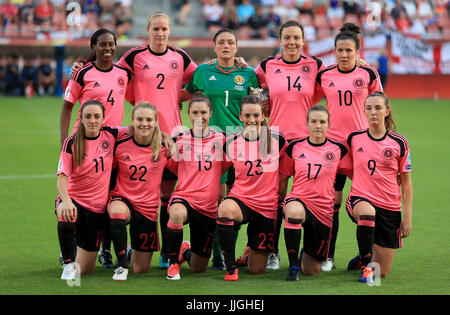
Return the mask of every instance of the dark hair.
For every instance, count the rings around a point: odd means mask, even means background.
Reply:
[[[385,126],[388,131],[396,131],[397,127],[393,118],[393,112],[391,104],[389,99],[384,92],[378,91],[375,92],[367,96],[366,101],[371,97],[379,97],[383,98],[386,108],[386,109],[390,109],[390,113],[385,117]]]
[[[237,38],[233,31],[231,29],[227,28],[223,28],[221,29],[215,33],[214,37],[213,38],[213,42],[216,43],[216,41],[217,37],[223,33],[229,33],[233,35],[235,39],[235,40],[237,44]]]
[[[315,105],[310,108],[307,113],[307,119],[306,117],[307,122],[309,121],[309,117],[310,113],[314,111],[323,112],[327,114],[328,118],[328,123],[330,120],[330,115],[327,109],[321,105]]]
[[[260,149],[260,153],[261,151],[263,155],[270,154],[271,154],[272,140],[270,127],[268,125],[265,119],[264,119],[260,125],[266,127],[266,131],[265,135],[261,134]],[[244,96],[241,101],[240,106],[240,110],[242,113],[242,107],[246,104],[255,104],[260,106],[261,107],[261,111],[264,115],[264,110],[261,97],[259,95],[251,94],[250,95]],[[266,143],[265,148],[265,152],[263,143],[265,142]]]
[[[115,33],[107,29],[103,28],[102,28],[100,29],[99,29],[92,34],[90,38],[90,48],[93,49],[93,46],[97,44],[98,40],[98,38],[102,35],[106,34],[110,34],[113,36],[115,45],[117,45],[117,39]],[[96,53],[94,52],[87,58],[89,59],[85,60],[79,58],[77,61],[81,61],[84,63],[95,61],[97,58]]]
[[[361,49],[360,48],[360,39],[358,34],[360,34],[361,30],[359,26],[353,23],[345,23],[339,31],[341,31],[336,35],[335,39],[335,43],[334,45],[336,49],[336,45],[337,41],[342,40],[350,39],[354,41],[356,49],[357,50]]]
[[[87,102],[83,103],[80,109],[80,122],[74,135],[73,140],[74,138],[73,145],[73,154],[75,166],[81,166],[84,158],[85,148],[85,128],[81,121],[84,110],[87,106],[94,105],[99,106],[102,110],[103,118],[105,115],[105,109],[102,103],[96,100],[88,100]]]
[[[205,102],[207,105],[210,111],[212,111],[212,107],[210,101],[205,95],[202,91],[196,91],[190,100],[188,106],[188,111],[189,113],[192,104],[196,102]]]
[[[280,40],[281,38],[281,36],[284,29],[288,27],[295,26],[300,28],[302,32],[302,36],[304,39],[304,29],[302,25],[298,21],[294,20],[289,20],[285,22],[280,26],[279,35]]]

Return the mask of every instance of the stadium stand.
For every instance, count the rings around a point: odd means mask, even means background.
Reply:
[[[254,66],[262,57],[277,53],[279,26],[288,19],[297,19],[304,25],[306,41],[304,53],[318,56],[327,64],[332,64],[332,40],[343,23],[352,22],[362,26],[364,38],[363,57],[373,65],[380,50],[386,49],[390,62],[396,65],[396,74],[411,73],[423,75],[441,74],[445,83],[450,72],[450,0],[444,0],[232,0],[29,0],[0,0],[0,94],[25,94],[24,76],[20,76],[23,67],[30,62],[37,68],[45,56],[54,56],[51,67],[59,74],[57,96],[61,93],[66,78],[63,59],[77,57],[88,53],[88,38],[99,26],[113,30],[121,41],[117,55],[121,55],[125,50],[149,41],[145,26],[149,12],[164,11],[171,17],[172,25],[171,41],[176,46],[189,50],[189,54],[201,62],[211,56],[211,38],[218,28],[227,27],[235,31],[238,37],[241,56],[248,59],[250,65]],[[421,44],[424,49],[414,51],[421,56],[403,56],[401,52],[393,55],[391,43],[401,50]],[[380,46],[370,47],[379,34],[385,37]],[[391,33],[403,35],[391,41]],[[408,39],[415,39],[420,41],[412,44]],[[13,68],[18,64],[19,74]],[[426,65],[419,69],[414,65]],[[38,94],[40,87],[34,87]],[[15,89],[14,82],[20,87]],[[30,55],[35,58],[27,60]]]

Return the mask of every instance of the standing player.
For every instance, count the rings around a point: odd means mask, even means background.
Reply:
[[[369,124],[369,129],[351,133],[347,141],[353,161],[353,173],[351,190],[346,201],[346,208],[352,219],[357,225],[356,233],[361,262],[360,282],[372,282],[372,269],[368,266],[372,260],[379,264],[381,277],[387,277],[391,268],[396,248],[402,248],[402,239],[410,234],[412,223],[412,205],[413,193],[411,177],[411,169],[410,150],[406,137],[394,131],[396,126],[392,118],[392,109],[388,98],[380,91],[369,95],[365,102],[364,112]],[[399,175],[401,192],[397,181]],[[404,212],[402,218],[402,199]]]
[[[224,134],[208,127],[212,112],[210,102],[202,92],[196,92],[189,102],[188,112],[192,125],[192,129],[186,131],[176,139],[177,153],[169,162],[168,168],[179,176],[178,185],[171,198],[169,210],[169,220],[167,228],[167,239],[170,263],[166,277],[171,280],[180,280],[180,264],[187,260],[192,272],[202,272],[206,271],[215,238],[217,211],[219,198],[220,178],[224,164],[223,147],[225,140]],[[183,225],[189,221],[191,242],[183,242]]]
[[[126,259],[127,241],[127,223],[130,223],[130,232],[132,252],[131,261],[132,272],[141,274],[149,272],[153,252],[159,250],[158,223],[158,212],[160,196],[160,188],[163,171],[167,163],[167,149],[162,145],[161,133],[159,129],[156,107],[146,102],[140,102],[133,108],[131,134],[118,140],[114,149],[114,163],[117,168],[117,176],[115,186],[110,193],[110,200],[107,211],[110,217],[110,232],[118,262],[113,278],[115,280],[127,280],[128,266]]]
[[[102,103],[105,108],[105,118],[103,124],[109,126],[122,126],[124,107],[124,102],[127,86],[131,79],[131,72],[124,68],[113,63],[113,59],[115,54],[117,42],[114,32],[104,29],[98,29],[91,37],[90,42],[90,46],[93,51],[92,56],[85,62],[85,66],[74,74],[70,80],[66,89],[64,97],[64,102],[60,118],[60,140],[62,144],[68,135],[68,131],[70,123],[72,110],[75,103],[79,101],[80,105],[89,100],[96,100]],[[108,229],[109,222],[106,222],[105,234],[103,238],[102,250],[99,255],[99,260],[105,268],[113,268]],[[79,123],[78,118],[71,133],[75,132]]]
[[[320,273],[322,264],[327,258],[329,245],[333,214],[334,188],[333,187],[337,170],[351,174],[351,159],[345,158],[347,151],[344,145],[327,138],[326,134],[330,121],[329,112],[323,107],[317,104],[308,111],[306,125],[310,133],[309,137],[291,141],[280,164],[280,181],[286,184],[290,176],[294,176],[292,190],[286,197],[283,204],[283,208],[285,216],[284,235],[289,261],[289,271],[286,281],[297,281],[300,269],[307,275],[316,275]],[[304,241],[302,259],[299,263],[299,249],[302,229],[304,229]]]
[[[266,115],[269,115],[269,126],[278,126],[288,141],[298,138],[303,138],[309,135],[305,122],[307,111],[324,96],[317,87],[316,79],[317,73],[325,68],[321,60],[315,57],[306,57],[301,54],[304,43],[304,33],[303,26],[296,21],[291,20],[284,23],[280,28],[280,42],[282,50],[281,56],[267,58],[258,65],[255,70],[261,87],[268,90],[270,94],[269,105],[265,109]],[[268,269],[279,269],[278,241],[283,215],[281,206],[279,206],[275,245],[275,252],[270,255]],[[280,203],[286,192],[286,187],[280,187]]]
[[[364,114],[364,102],[368,95],[376,91],[383,91],[377,70],[368,65],[357,66],[356,59],[359,53],[360,45],[359,33],[361,32],[359,26],[351,23],[345,23],[335,38],[335,55],[337,60],[337,64],[328,67],[319,73],[316,80],[325,95],[328,109],[331,119],[330,127],[327,134],[327,137],[345,144],[349,134],[354,131],[368,128],[368,124]],[[339,212],[342,201],[342,191],[345,185],[346,175],[338,174],[336,178],[335,188],[336,192],[334,210],[332,238],[330,244],[329,259],[323,263],[323,271],[329,271],[335,268],[334,261],[335,246],[339,224]]]
[[[218,60],[212,64],[203,64],[199,65],[190,81],[186,86],[186,91],[191,94],[201,90],[211,102],[212,110],[212,116],[210,120],[210,126],[229,135],[233,134],[237,132],[237,128],[242,129],[242,123],[239,118],[240,107],[240,103],[243,97],[249,94],[249,88],[258,88],[258,81],[253,69],[249,67],[243,68],[239,67],[235,57],[238,49],[236,35],[229,29],[224,28],[218,31],[214,37],[214,50]],[[234,172],[231,168],[227,173],[223,174],[221,178],[220,200],[223,200],[233,183]],[[214,245],[213,269],[224,269],[224,264],[222,259],[218,240]]]
[[[93,273],[95,266],[95,261],[101,242],[104,229],[105,215],[113,158],[113,148],[120,131],[107,127],[101,127],[104,119],[104,106],[98,101],[92,100],[82,104],[80,112],[80,122],[75,134],[67,138],[62,147],[58,168],[57,190],[59,195],[56,200],[56,213],[58,220],[58,235],[63,261],[63,273],[60,279],[73,281],[77,273]],[[75,270],[75,261],[79,266],[80,270]],[[77,248],[76,255],[74,252],[75,244]]]
[[[161,12],[156,12],[149,15],[146,28],[150,38],[150,44],[131,49],[122,56],[118,63],[133,73],[132,87],[129,100],[133,103],[144,101],[149,102],[157,107],[161,131],[174,136],[178,132],[182,122],[179,107],[182,85],[190,80],[197,66],[186,53],[181,49],[170,47],[168,41],[171,29],[169,16]],[[169,265],[167,255],[165,238],[168,219],[167,210],[168,203],[176,183],[176,177],[169,172],[165,171],[161,188],[161,200],[160,223],[162,238],[162,243],[160,267],[166,269]]]
[[[235,225],[249,224],[247,230],[249,250],[248,264],[249,270],[252,274],[264,273],[266,269],[268,253],[273,251],[274,241],[274,231],[277,215],[277,207],[279,176],[278,169],[279,157],[284,153],[287,143],[281,134],[271,132],[265,121],[261,99],[257,96],[252,95],[243,97],[240,114],[240,118],[244,125],[244,130],[228,138],[224,148],[227,158],[233,165],[235,169],[235,182],[230,192],[223,202],[219,205],[217,221],[217,234],[224,254],[227,271],[225,277],[225,281],[238,281],[238,274],[235,258]]]
[[[109,126],[121,126],[123,118],[125,93],[129,82],[131,79],[131,72],[113,63],[113,59],[115,54],[117,42],[114,32],[104,29],[99,29],[90,37],[90,46],[93,51],[92,55],[85,63],[84,67],[75,73],[70,80],[66,89],[64,97],[64,102],[60,119],[60,140],[62,145],[68,134],[72,109],[75,103],[79,100],[80,106],[88,100],[96,100],[102,103],[105,108],[105,118],[103,124]],[[73,133],[75,132],[79,123],[78,118],[73,128]]]

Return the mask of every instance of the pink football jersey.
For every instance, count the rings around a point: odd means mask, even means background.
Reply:
[[[208,136],[201,138],[194,137],[191,130],[188,130],[178,137],[176,141],[177,148],[177,152],[169,161],[167,168],[178,175],[178,185],[171,198],[183,198],[196,210],[205,215],[212,218],[216,218],[219,198],[220,178],[222,174],[224,159],[223,146],[225,142],[225,135],[210,128],[210,132]]]
[[[291,191],[286,197],[286,199],[294,197],[302,200],[310,211],[325,225],[331,227],[332,223],[334,199],[335,195],[334,184],[337,171],[348,175],[351,171],[351,159],[348,158],[347,150],[344,145],[338,142],[328,139],[322,144],[313,144],[309,142],[309,138],[295,140],[290,142],[285,154],[282,159],[280,165],[280,173],[289,176],[293,176],[293,183]]]
[[[227,138],[224,148],[227,160],[232,162],[235,169],[235,182],[228,196],[235,197],[239,199],[246,204],[249,208],[260,213],[264,216],[271,219],[276,219],[277,215],[279,182],[279,162],[280,158],[285,152],[287,146],[287,142],[282,134],[276,133],[272,133],[271,153],[264,152],[266,147],[260,139],[252,141],[245,138],[241,132]]]
[[[305,137],[309,135],[308,131],[305,125],[307,112],[312,107],[323,97],[323,93],[316,83],[316,77],[319,71],[325,68],[321,60],[314,57],[306,57],[302,56],[298,62],[291,63],[284,61],[281,56],[278,57],[270,57],[259,64],[255,69],[256,74],[260,85],[265,87],[269,90],[270,104],[271,109],[269,119],[269,126],[278,126],[280,130],[288,140]]]
[[[364,103],[368,95],[378,91],[383,91],[380,80],[379,75],[375,69],[370,66],[356,66],[350,71],[345,72],[340,70],[337,65],[333,65],[320,72],[317,77],[317,82],[321,87],[325,95],[327,102],[327,108],[330,114],[330,126],[327,133],[327,137],[345,143],[349,134],[354,131],[368,128],[368,124],[364,111]]]
[[[152,51],[149,46],[142,46],[131,49],[125,53],[118,63],[132,72],[133,76],[132,84],[133,88],[132,93],[127,93],[127,100],[135,104],[145,100],[156,106],[161,130],[174,136],[180,132],[179,128],[182,123],[179,107],[182,84],[188,83],[194,72],[197,66],[185,52],[181,49],[168,48],[164,53],[159,54]]]
[[[113,161],[113,151],[116,140],[125,129],[124,128],[118,129],[103,127],[98,137],[92,139],[86,138],[85,155],[81,166],[75,168],[73,154],[73,136],[67,137],[63,145],[60,156],[57,174],[63,174],[68,176],[68,195],[83,207],[91,211],[99,213],[104,213],[106,209]]]
[[[114,150],[114,164],[117,169],[117,173],[116,184],[110,193],[110,197],[122,197],[128,200],[132,205],[135,210],[139,212],[152,221],[157,221],[160,198],[160,191],[163,171],[167,163],[167,150],[163,143],[158,159],[152,161],[152,150],[150,145],[144,146],[137,143],[131,135],[118,140]]]
[[[353,162],[353,175],[351,189],[349,196],[354,196],[363,197],[371,201],[375,206],[389,210],[396,211],[401,211],[401,197],[400,188],[397,181],[398,174],[406,172],[411,172],[411,166],[410,151],[408,143],[405,137],[398,133],[388,131],[384,137],[380,139],[375,139],[369,134],[368,130],[354,132],[348,136],[348,144]]]
[[[96,100],[101,102],[105,108],[105,116],[103,126],[122,126],[124,111],[124,103],[126,91],[128,83],[131,79],[131,72],[124,68],[114,64],[110,70],[105,71],[97,68],[94,63],[90,62],[72,76],[65,91],[64,99],[73,104],[79,101],[80,106],[89,100]],[[79,117],[76,122],[73,129],[73,133],[75,132],[79,123]]]

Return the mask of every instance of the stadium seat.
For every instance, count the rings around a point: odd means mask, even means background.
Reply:
[[[19,32],[19,28],[17,24],[9,24],[4,27],[4,36],[9,37],[19,37],[20,33]]]
[[[22,24],[20,28],[20,36],[26,38],[35,38],[36,34],[34,28],[35,27],[31,24]]]

